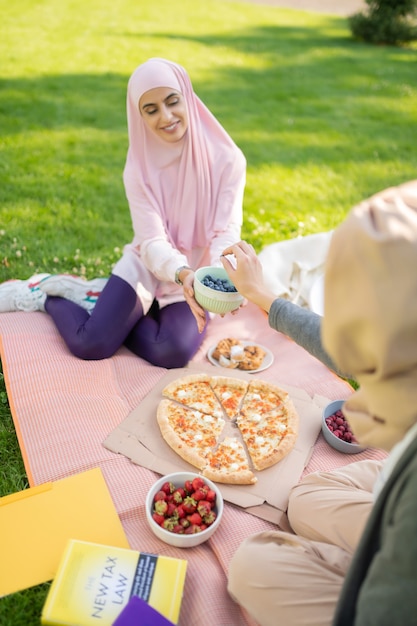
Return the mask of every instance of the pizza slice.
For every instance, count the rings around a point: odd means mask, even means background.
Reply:
[[[247,448],[255,469],[259,471],[268,468],[282,460],[293,448],[297,440],[299,419],[296,410],[291,401],[289,399],[279,407],[265,414],[254,413],[245,416],[240,415],[236,421]]]
[[[286,391],[271,383],[259,380],[254,380],[249,383],[247,392],[243,401],[240,412],[243,416],[250,416],[254,414],[262,415],[263,414],[278,408],[287,402],[289,397]]]
[[[246,380],[221,376],[211,376],[211,385],[227,416],[231,419],[235,418],[239,411],[240,406],[248,388],[248,383]]]
[[[174,400],[184,405],[202,412],[211,415],[221,418],[224,414],[221,406],[210,384],[210,376],[203,373],[199,373],[182,377],[171,382],[162,391],[162,395],[167,398]]]
[[[159,404],[157,412],[157,420],[163,437],[170,447],[187,462],[202,470],[207,463],[206,456],[216,445],[225,423],[223,419],[181,405],[169,399],[163,399]]]
[[[216,449],[208,453],[207,458],[207,463],[202,472],[203,476],[215,482],[230,484],[253,484],[258,480],[251,470],[248,457],[241,441],[236,438],[230,437],[226,437],[223,441],[219,443]]]

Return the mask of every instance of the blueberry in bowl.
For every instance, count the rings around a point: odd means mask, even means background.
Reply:
[[[229,293],[233,293],[238,292],[234,285],[230,281],[230,280],[218,277],[218,278],[214,277],[210,274],[206,274],[201,281],[202,284],[210,288],[220,292]]]

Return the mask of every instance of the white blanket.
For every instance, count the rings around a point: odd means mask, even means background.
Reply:
[[[333,230],[325,233],[320,233],[278,242],[267,246],[259,253],[259,258],[262,264],[265,280],[269,288],[279,296],[287,299],[305,308],[309,308],[322,315],[323,283],[324,265]]]

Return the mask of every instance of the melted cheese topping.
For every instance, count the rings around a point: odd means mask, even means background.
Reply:
[[[214,451],[209,460],[211,467],[221,470],[224,473],[234,472],[242,470],[246,471],[248,468],[248,461],[243,447],[238,439],[227,437],[224,441],[219,444],[218,448]]]

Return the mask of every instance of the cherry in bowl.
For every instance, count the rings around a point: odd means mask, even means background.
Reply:
[[[332,447],[340,452],[347,454],[355,454],[361,452],[367,448],[359,445],[342,410],[344,400],[337,400],[328,404],[323,411],[322,418],[322,432],[325,439]]]

